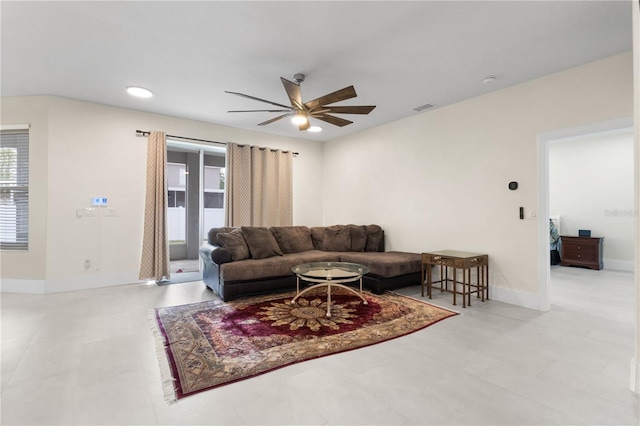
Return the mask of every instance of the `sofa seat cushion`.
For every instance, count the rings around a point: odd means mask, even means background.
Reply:
[[[370,274],[385,278],[393,277],[421,271],[421,254],[416,253],[398,252],[391,251],[389,252],[349,252],[339,253],[340,261],[356,263],[367,266],[370,270]]]
[[[293,253],[262,259],[249,259],[222,264],[220,267],[220,278],[226,281],[237,281],[258,280],[268,278],[293,275],[292,268],[297,265],[306,263],[317,262],[330,262],[339,260],[339,253],[326,252],[315,250],[305,252]]]

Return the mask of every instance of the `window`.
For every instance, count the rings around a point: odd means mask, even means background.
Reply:
[[[14,130],[0,130],[0,248],[14,250],[28,250],[29,192],[29,137],[28,128],[26,127]]]
[[[183,189],[182,191],[178,190],[168,190],[168,208],[181,207],[186,207],[186,193]]]
[[[204,207],[207,208],[224,209],[224,192],[204,192]]]
[[[211,208],[220,209],[224,209],[224,199],[225,169],[220,167],[204,166],[204,208],[207,209]]]

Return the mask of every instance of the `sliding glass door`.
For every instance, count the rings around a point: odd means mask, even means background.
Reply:
[[[167,145],[168,212],[168,233],[170,253],[170,268],[171,278],[170,283],[200,280],[202,277],[199,256],[199,248],[205,239],[210,228],[224,226],[224,171],[226,150],[222,147],[212,146],[168,140]]]

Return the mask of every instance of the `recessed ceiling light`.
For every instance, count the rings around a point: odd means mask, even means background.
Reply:
[[[323,129],[319,126],[311,126],[306,130],[309,132],[321,132],[322,130]]]
[[[130,95],[143,98],[148,98],[153,96],[152,92],[150,90],[140,87],[132,87],[127,87],[127,91]]]
[[[485,85],[490,85],[496,82],[496,80],[497,80],[495,76],[488,76],[484,78],[482,82]]]

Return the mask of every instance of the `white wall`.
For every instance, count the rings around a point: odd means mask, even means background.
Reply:
[[[322,148],[320,143],[276,136],[183,119],[54,97],[22,97],[18,98],[2,98],[2,124],[30,123],[31,164],[30,249],[27,253],[2,251],[2,291],[52,292],[137,282],[141,248],[146,166],[146,138],[136,136],[135,130],[162,130],[169,134],[221,141],[227,141],[292,150],[301,153],[294,161],[294,223],[312,226],[321,225],[322,219],[316,202],[322,191],[321,167]],[[76,208],[88,206],[91,196],[108,196],[109,206],[116,209],[117,217],[100,217],[101,225],[98,233],[98,217],[77,219]],[[86,259],[91,261],[92,268],[85,269]]]
[[[632,53],[628,52],[408,118],[326,143],[324,153],[324,223],[378,223],[386,230],[387,249],[418,252],[442,249],[455,249],[490,254],[491,294],[496,299],[538,309],[537,220],[530,215],[537,212],[537,136],[543,132],[631,116],[633,112],[632,73]],[[513,180],[520,182],[520,189],[509,191],[506,184]],[[519,206],[525,207],[527,220],[519,220]]]
[[[622,133],[604,134],[553,142],[549,146],[549,209],[551,213],[561,215],[561,235],[578,236],[578,229],[591,229],[592,235],[605,237],[603,245],[604,268],[633,271],[635,238],[633,234],[635,217],[634,210],[634,147],[633,134],[631,130]]]

